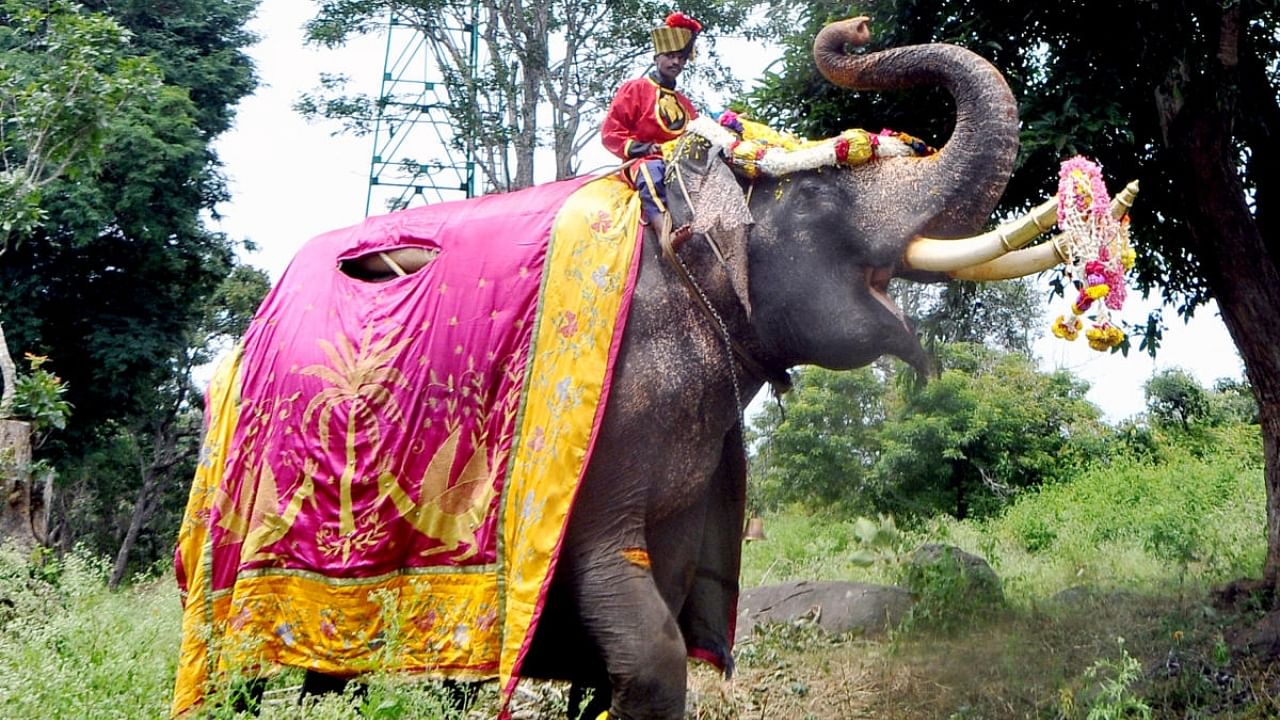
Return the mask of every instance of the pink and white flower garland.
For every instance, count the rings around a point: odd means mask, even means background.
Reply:
[[[1059,315],[1052,324],[1053,335],[1069,341],[1075,341],[1084,325],[1083,317],[1092,308],[1094,312],[1093,322],[1085,333],[1089,346],[1094,350],[1105,351],[1125,341],[1125,333],[1111,321],[1111,311],[1121,311],[1127,295],[1123,273],[1133,265],[1135,254],[1129,243],[1129,219],[1127,214],[1118,221],[1110,212],[1110,199],[1097,164],[1081,156],[1075,156],[1061,164],[1058,194],[1058,225],[1062,232],[1061,247],[1066,257],[1065,275],[1077,291],[1077,296],[1071,306],[1069,315]]]

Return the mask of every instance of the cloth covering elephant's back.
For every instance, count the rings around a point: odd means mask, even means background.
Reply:
[[[614,179],[580,178],[514,193],[393,213],[314,238],[299,253],[263,303],[239,349],[224,363],[209,387],[204,448],[178,541],[176,568],[184,604],[182,648],[173,708],[176,715],[194,707],[222,675],[279,663],[347,676],[371,669],[425,671],[456,678],[500,677],[509,694],[538,618],[576,486],[591,450],[636,274],[639,203],[633,190]],[[436,253],[422,270],[385,282],[362,282],[340,271],[342,260],[412,245]]]

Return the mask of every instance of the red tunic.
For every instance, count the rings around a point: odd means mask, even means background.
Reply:
[[[676,90],[662,87],[650,75],[626,81],[619,89],[613,99],[601,130],[602,142],[607,149],[624,160],[629,159],[628,150],[634,143],[663,143],[680,136],[697,113],[689,99]]]

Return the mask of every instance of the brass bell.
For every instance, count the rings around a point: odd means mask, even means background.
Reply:
[[[749,542],[755,540],[765,540],[766,538],[763,529],[763,519],[759,517],[751,517],[748,521],[744,536],[744,540]]]

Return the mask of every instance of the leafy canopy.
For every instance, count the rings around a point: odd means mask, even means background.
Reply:
[[[146,103],[159,87],[159,72],[148,58],[131,54],[129,31],[107,16],[83,11],[77,4],[66,1],[3,0],[0,4],[0,253],[38,225],[43,216],[40,206],[40,190],[62,176],[74,182],[91,176],[100,161],[108,125],[129,103]]]

